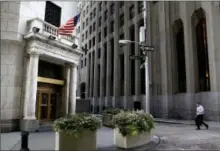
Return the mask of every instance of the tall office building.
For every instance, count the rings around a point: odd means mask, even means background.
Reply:
[[[57,34],[58,27],[77,14],[76,2],[62,2],[57,1],[53,2],[49,1],[44,2],[42,1],[31,2],[27,1],[19,1],[15,2],[11,1],[0,2],[1,6],[1,89],[1,132],[20,130],[34,131],[38,129],[41,124],[48,123],[52,124],[52,121],[69,113],[74,113],[75,111],[77,72],[77,67],[81,55],[81,51],[72,47],[72,44],[76,42],[74,36],[61,36]]]
[[[205,109],[205,118],[212,120],[220,120],[220,79],[219,81],[220,74],[219,61],[220,55],[220,16],[220,3],[218,2],[193,1],[181,2],[171,2],[155,1],[153,2],[148,2],[149,27],[149,44],[156,47],[155,52],[151,53],[150,60],[150,80],[152,81],[151,100],[151,112],[156,117],[164,117],[186,119],[193,119],[196,114],[196,102],[198,101],[202,103]]]
[[[80,2],[81,8],[80,31],[80,45],[87,50],[81,58],[81,64],[79,72],[79,85],[78,87],[80,95],[91,101],[92,111],[96,113],[102,111],[104,107],[110,106],[131,109],[135,106],[139,106],[143,108],[145,101],[145,73],[144,69],[140,69],[141,61],[139,60],[130,60],[129,55],[139,54],[139,49],[138,45],[131,44],[122,46],[117,42],[121,39],[128,39],[134,41],[139,41],[139,27],[144,26],[143,11],[143,1],[96,1],[98,2],[93,1],[89,2]]]

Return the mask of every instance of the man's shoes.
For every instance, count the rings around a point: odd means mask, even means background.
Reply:
[[[207,125],[206,128],[207,129],[210,127]]]
[[[200,130],[200,128],[198,128],[195,130]]]

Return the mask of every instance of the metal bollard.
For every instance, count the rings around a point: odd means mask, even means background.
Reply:
[[[29,151],[28,144],[28,140],[29,132],[25,131],[22,131],[21,134],[21,138],[22,136],[21,141],[21,147],[20,151]]]

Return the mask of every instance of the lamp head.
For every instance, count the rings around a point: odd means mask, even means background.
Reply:
[[[128,44],[132,42],[129,40],[119,40],[119,44]]]

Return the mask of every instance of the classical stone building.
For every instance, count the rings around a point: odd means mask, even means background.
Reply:
[[[144,69],[140,69],[141,62],[138,60],[130,60],[128,55],[139,54],[139,47],[136,45],[130,45],[122,46],[117,42],[121,39],[129,39],[135,41],[139,41],[139,27],[144,25],[143,14],[143,1],[130,1],[93,1],[89,2],[80,2],[82,7],[81,11],[80,38],[80,45],[87,50],[81,59],[81,65],[79,73],[79,94],[87,99],[91,100],[91,111],[95,113],[102,111],[104,107],[110,106],[115,107],[119,107],[133,109],[135,104],[144,106],[145,100],[145,75]]]
[[[34,131],[38,129],[40,125],[46,122],[50,122],[59,117],[67,114],[75,112],[77,77],[77,68],[81,53],[81,51],[77,48],[73,48],[72,46],[76,39],[72,36],[61,36],[56,33],[59,26],[75,15],[77,10],[75,2],[49,2],[11,2],[1,2],[1,131],[23,130]]]
[[[189,2],[169,2],[156,1],[152,2],[148,2],[148,20],[149,24],[148,29],[148,44],[156,46],[156,51],[150,54],[150,80],[152,84],[151,87],[151,113],[156,117],[164,117],[186,119],[193,119],[195,116],[195,105],[196,101],[200,101],[205,107],[206,118],[212,120],[220,120],[220,68],[220,40],[220,3],[218,2],[193,1]]]

